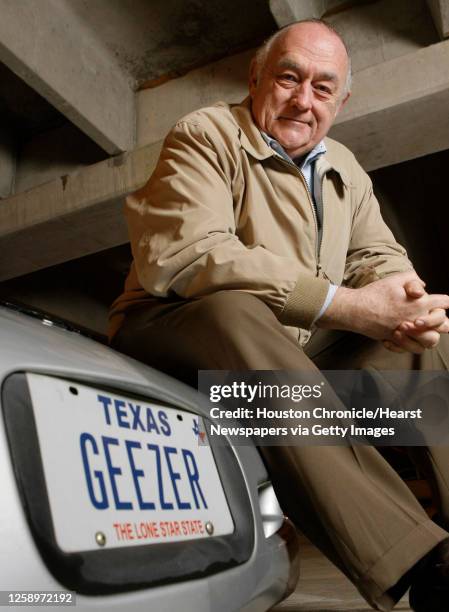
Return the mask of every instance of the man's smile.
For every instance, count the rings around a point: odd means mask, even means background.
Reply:
[[[277,118],[278,120],[289,121],[296,123],[305,125],[310,126],[310,123],[311,122],[300,119],[291,117],[283,116],[278,116]]]

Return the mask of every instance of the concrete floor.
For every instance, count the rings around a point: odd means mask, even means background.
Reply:
[[[286,600],[274,608],[272,612],[344,612],[348,611],[355,612],[368,612],[372,610],[345,576],[332,564],[312,545],[305,540],[301,547],[301,576],[295,592]],[[395,611],[410,612],[407,595],[395,606]]]

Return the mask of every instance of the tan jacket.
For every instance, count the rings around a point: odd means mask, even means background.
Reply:
[[[151,296],[194,299],[220,290],[248,291],[262,299],[285,325],[309,329],[327,295],[329,283],[358,287],[384,276],[412,268],[404,249],[397,243],[382,219],[370,180],[348,149],[331,139],[326,139],[327,153],[318,159],[316,168],[322,184],[323,208],[322,244],[318,245],[316,216],[308,189],[298,168],[281,157],[266,144],[252,118],[248,100],[239,105],[219,104],[193,112],[178,122],[166,138],[158,164],[146,185],[128,198],[125,209],[134,259],[123,293],[114,303],[111,312],[111,337],[120,326],[127,309],[146,301],[155,300]]]

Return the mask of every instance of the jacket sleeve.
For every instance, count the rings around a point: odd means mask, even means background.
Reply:
[[[186,298],[196,298],[222,290],[247,291],[262,299],[283,323],[300,327],[309,327],[326,299],[329,281],[302,272],[295,260],[269,251],[261,245],[249,247],[242,243],[236,234],[232,180],[236,162],[223,141],[207,132],[201,126],[188,122],[179,122],[170,133],[165,141],[156,169],[145,186],[128,198],[125,207],[136,270],[139,282],[146,291],[155,296],[164,297],[174,294]]]
[[[405,250],[395,239],[391,231],[383,220],[378,202],[373,193],[372,182],[366,173],[354,159],[355,176],[352,183],[352,196],[355,200],[353,206],[354,211],[350,241],[345,268],[344,285],[356,288],[360,287],[389,275],[413,269],[413,265],[408,258]]]

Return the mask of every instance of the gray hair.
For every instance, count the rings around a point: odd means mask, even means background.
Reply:
[[[345,82],[341,98],[345,97],[351,90],[352,82],[352,77],[351,60],[347,46],[344,40],[337,30],[328,23],[321,19],[305,19],[303,20],[295,21],[281,28],[268,38],[257,50],[255,56],[255,60],[257,68],[257,73],[258,77],[266,62],[268,56],[275,42],[289,29],[293,26],[303,23],[315,23],[321,25],[336,36],[342,43],[347,54],[348,60],[348,68]]]

